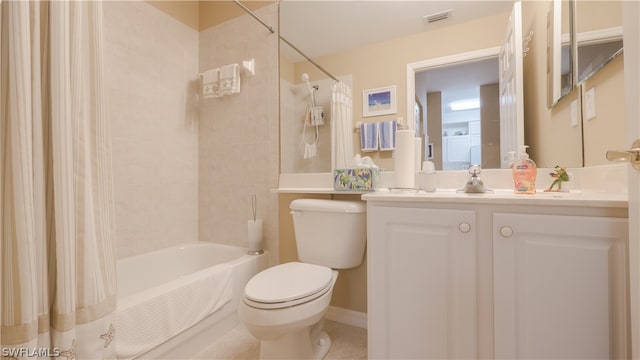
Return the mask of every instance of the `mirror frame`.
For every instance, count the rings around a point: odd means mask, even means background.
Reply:
[[[547,108],[550,109],[575,90],[577,86],[576,76],[577,62],[577,48],[575,38],[575,17],[576,7],[575,0],[552,0],[551,4],[547,13],[547,96]],[[562,48],[565,43],[569,43],[569,85],[565,93],[563,92],[562,83]],[[562,6],[564,1],[568,2],[569,39],[563,38],[562,29]]]

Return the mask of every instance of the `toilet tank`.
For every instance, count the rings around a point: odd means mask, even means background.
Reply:
[[[335,269],[345,269],[359,266],[363,261],[366,243],[366,204],[361,201],[347,201],[312,199],[298,199],[291,202],[290,207],[293,220],[295,237],[299,259],[303,262],[326,266]]]

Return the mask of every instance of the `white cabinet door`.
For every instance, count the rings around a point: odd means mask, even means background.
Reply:
[[[469,134],[472,135],[480,135],[481,133],[481,124],[479,120],[477,121],[472,121],[468,123],[469,130]]]
[[[476,354],[476,236],[475,212],[460,210],[442,210],[418,208],[401,208],[369,205],[368,210],[368,352],[369,358],[406,359],[451,359],[474,358]]]
[[[533,215],[496,213],[493,217],[494,275],[495,358],[516,359],[587,359],[628,358],[628,336],[626,268],[627,220],[612,218]]]

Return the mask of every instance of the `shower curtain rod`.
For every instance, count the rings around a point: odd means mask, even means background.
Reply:
[[[267,24],[259,17],[243,4],[238,0],[234,0],[235,3],[239,6],[246,12],[259,22],[265,27],[273,34],[275,32],[272,27]]]
[[[283,37],[279,35],[279,38],[296,51],[308,61],[317,68],[332,79],[337,82],[339,82],[339,80],[310,58],[295,46]]]
[[[279,34],[279,38],[283,41],[297,52],[313,65],[336,82],[340,82],[336,77],[332,75],[321,66],[314,61],[305,54],[295,46]],[[272,27],[265,23],[264,21],[238,0],[233,1],[239,6],[246,12],[266,28],[273,34],[275,32]]]

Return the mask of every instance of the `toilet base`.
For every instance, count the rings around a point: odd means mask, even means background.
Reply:
[[[322,360],[327,354],[331,345],[331,340],[328,335],[322,328],[324,322],[323,320],[309,328],[285,334],[273,340],[262,340],[260,347],[260,359],[309,359]]]

